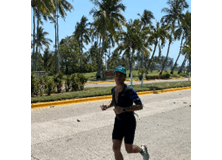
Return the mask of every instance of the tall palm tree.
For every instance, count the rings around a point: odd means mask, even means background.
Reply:
[[[188,10],[182,17],[181,21],[180,19],[181,23],[181,24],[177,31],[178,32],[182,35],[180,47],[179,53],[174,65],[171,70],[171,74],[173,74],[174,69],[181,54],[182,46],[183,46],[183,42],[184,38],[185,38],[191,34],[191,14]]]
[[[165,38],[168,39],[168,44],[167,53],[164,60],[162,62],[160,74],[161,75],[164,70],[165,66],[166,66],[169,54],[171,43],[172,45],[172,42],[178,39],[178,35],[175,34],[175,29],[174,27],[176,26],[172,26],[169,25],[164,27],[167,31],[168,33]]]
[[[183,13],[182,13],[184,9],[189,7],[189,6],[185,0],[168,0],[167,3],[169,6],[169,8],[164,8],[160,11],[166,13],[166,15],[165,15],[161,18],[161,22],[169,29],[169,33],[170,32],[168,37],[169,41],[166,58],[165,59],[163,63],[162,68],[160,74],[161,75],[165,67],[166,62],[169,54],[170,46],[173,41],[174,40],[178,38],[178,35],[175,34],[175,30],[180,24],[180,19],[182,19],[182,17]]]
[[[67,15],[67,11],[71,12],[74,8],[71,3],[70,3],[66,0],[53,0],[54,5],[58,7],[59,16],[60,14],[61,16],[65,21],[65,19]],[[55,12],[54,13],[57,11],[55,10],[54,9]]]
[[[138,12],[138,14],[140,17],[140,22],[142,26],[140,27],[147,27],[145,26],[149,25],[149,28],[147,29],[151,28],[152,24],[152,21],[150,20],[155,19],[152,12],[147,10],[144,10],[143,14],[141,16]],[[144,52],[142,52],[142,67],[144,64],[143,65],[144,60]],[[142,38],[144,42],[145,39],[147,39],[147,36],[146,38]]]
[[[154,49],[151,57],[148,62],[148,64],[146,68],[145,73],[143,76],[141,83],[141,86],[143,86],[143,81],[145,77],[145,75],[147,75],[149,70],[155,54],[156,48],[159,43],[160,42],[161,42],[161,46],[163,46],[165,43],[165,38],[167,35],[167,33],[165,29],[161,27],[160,26],[160,22],[157,22],[155,27],[152,26],[150,30],[150,34],[149,41],[153,43],[154,43]]]
[[[84,16],[81,18],[81,20],[79,24],[77,21],[76,28],[73,34],[74,34],[74,36],[77,40],[79,43],[80,53],[81,51],[80,56],[81,54],[80,59],[80,71],[81,69],[81,61],[83,52],[83,48],[85,48],[85,47],[83,43],[83,42],[87,44],[87,46],[90,41],[89,28],[87,27],[91,24],[86,22],[89,20]]]
[[[115,29],[117,28],[121,28],[121,23],[122,25],[125,21],[125,20],[124,16],[121,13],[121,11],[125,11],[126,6],[121,3],[122,0],[102,0],[101,2],[98,0],[91,0],[92,2],[98,9],[94,8],[89,12],[89,13],[93,15],[94,21],[94,26],[95,26],[100,29],[99,30],[100,35],[102,38],[102,49],[101,56],[100,54],[101,59],[99,62],[99,66],[97,72],[97,77],[101,77],[101,70],[102,58],[104,53],[105,47],[106,31],[108,31],[111,35],[116,36],[116,32]]]
[[[111,57],[111,48],[115,46],[115,42],[114,38],[111,34],[107,32],[107,34],[105,42],[105,54],[104,52],[106,70],[109,69],[109,65],[107,64],[110,62],[108,62]],[[108,56],[108,61],[107,59]]]
[[[148,10],[145,9],[142,15],[141,16],[138,12],[138,14],[140,17],[140,19],[144,26],[147,26],[145,25],[150,24],[151,26],[152,22],[152,21],[150,20],[155,19],[152,12]]]
[[[187,39],[186,40],[184,47],[182,49],[181,54],[185,56],[184,59],[184,60],[178,72],[179,75],[181,73],[186,61],[188,60],[189,62],[189,71],[191,71],[191,39],[189,38]]]
[[[44,51],[43,57],[42,58],[44,62],[43,66],[44,66],[45,71],[48,72],[50,71],[50,67],[51,69],[53,64],[52,52],[48,50],[50,49],[48,48],[47,47]]]
[[[36,37],[38,37],[36,41],[36,49],[37,49],[38,46],[39,50],[36,50],[36,51],[40,53],[40,49],[41,50],[43,51],[43,46],[47,47],[47,49],[52,41],[51,39],[47,38],[46,39],[46,35],[50,34],[49,33],[45,31],[44,30],[42,27],[39,27],[37,33]]]
[[[35,29],[35,17],[37,17],[37,28],[39,27],[39,23],[43,24],[42,20],[41,22],[41,17],[43,17],[45,21],[46,20],[49,18],[51,13],[52,13],[55,8],[52,2],[52,0],[32,0],[31,2],[31,6],[33,9],[33,46],[32,44],[33,48],[33,56],[34,68],[32,69],[36,70],[36,63],[37,57],[36,53],[38,49],[38,48],[36,49],[35,44],[36,44]],[[35,48],[36,50],[35,52]]]
[[[54,56],[58,59],[55,60],[56,65],[55,63],[55,71],[58,72],[60,71],[60,62],[59,45],[59,33],[58,20],[59,14],[65,21],[66,14],[67,16],[67,11],[71,12],[72,8],[73,9],[75,8],[66,0],[52,0],[54,5],[56,6],[54,11],[53,14],[54,18],[52,18],[52,21],[55,25],[54,24],[55,28],[55,52],[56,56]]]
[[[145,50],[145,46],[142,46],[141,44],[142,40],[140,39],[139,34],[138,26],[136,26],[139,20],[135,20],[134,23],[131,19],[128,23],[125,23],[126,31],[122,30],[118,31],[118,35],[116,39],[117,39],[118,43],[118,47],[114,50],[114,54],[118,54],[120,55],[123,50],[123,56],[127,57],[129,61],[129,65],[131,80],[131,86],[132,84],[132,65],[134,57],[135,50],[144,49],[147,53],[148,51],[147,49]]]

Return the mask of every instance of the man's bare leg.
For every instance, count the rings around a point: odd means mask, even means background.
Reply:
[[[112,140],[113,142],[113,153],[114,151],[115,160],[123,160],[123,156],[121,152],[121,146],[122,142],[123,141],[114,139]]]
[[[125,148],[127,153],[141,153],[142,149],[142,148],[136,145],[130,144],[126,144],[125,142]]]

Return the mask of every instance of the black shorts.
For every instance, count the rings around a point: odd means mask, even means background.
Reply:
[[[127,118],[128,119],[120,120],[116,117],[115,120],[112,136],[112,139],[122,140],[124,136],[124,142],[128,144],[133,144],[135,132],[136,126],[136,120],[134,115]]]

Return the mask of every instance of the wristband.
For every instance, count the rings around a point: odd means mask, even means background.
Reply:
[[[126,109],[125,108],[121,109],[124,111],[122,112],[126,112]]]

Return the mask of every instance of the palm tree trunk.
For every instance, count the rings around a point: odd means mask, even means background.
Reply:
[[[181,54],[182,44],[184,37],[184,33],[181,40],[181,41],[179,53],[174,65],[171,70],[171,74],[173,74],[174,69],[176,66],[178,60]]]
[[[35,10],[33,6],[33,54],[32,58],[33,62],[33,69],[35,72],[36,68],[36,61],[35,48],[35,42],[36,44],[35,39]]]
[[[129,63],[130,73],[131,83],[131,87],[133,84],[132,71],[132,58],[130,54],[130,47],[128,53]]]
[[[149,59],[148,64],[148,65],[142,78],[141,85],[142,88],[143,86],[143,81],[145,77],[148,73],[148,71],[149,69],[154,56],[156,49],[158,43],[155,43],[154,52],[153,50],[152,57]]]
[[[82,63],[81,65],[82,61],[81,63],[82,55],[82,51],[83,53],[82,48],[82,32],[81,34],[80,38],[81,36],[80,45],[80,72],[82,69]]]
[[[101,59],[101,46],[100,48],[101,42],[101,38],[100,36],[99,49],[99,55],[98,60],[99,58],[98,63],[97,72],[96,76],[97,80],[99,78],[101,78],[101,72],[99,71],[101,71],[100,67]]]
[[[111,46],[109,49],[109,55],[107,61],[107,69],[109,72],[109,64],[110,56]]]
[[[39,27],[39,21],[40,23],[39,18],[38,16],[37,19],[37,29],[36,36],[37,34],[36,39],[36,43],[37,41],[36,46],[35,60],[35,66],[36,64],[35,68],[35,71],[37,71],[37,61],[38,47],[39,35],[38,31]],[[38,11],[39,13],[38,8],[36,12],[37,12],[37,16],[39,14]]]
[[[189,62],[189,75],[188,79],[190,82],[190,78],[191,68],[191,55],[189,55],[189,60],[188,58]]]
[[[106,30],[104,30],[103,40],[102,45],[102,49],[101,58],[100,69],[100,73],[101,75],[102,65],[102,58],[104,54],[105,46],[106,32]],[[103,76],[103,78],[104,78],[104,77]]]
[[[185,63],[187,59],[186,55],[184,59],[184,60],[178,72],[179,75],[181,73],[183,68],[184,68]]]
[[[191,72],[191,55],[189,55],[189,72]]]
[[[56,24],[54,24],[55,32],[55,75],[57,72],[57,59],[58,61],[57,56],[57,49],[56,51],[57,47],[57,43],[56,34],[57,36]]]
[[[162,68],[160,74],[161,76],[162,74],[162,73],[165,67],[168,57],[171,43],[171,40],[169,40],[168,48],[167,53],[167,54],[163,63]]]

